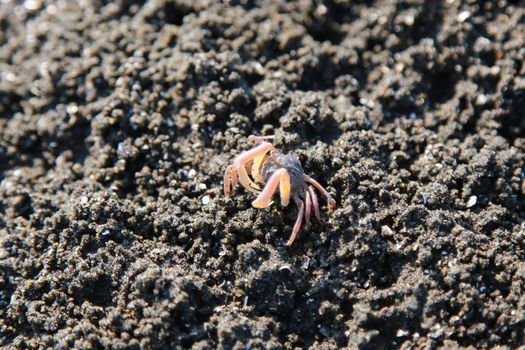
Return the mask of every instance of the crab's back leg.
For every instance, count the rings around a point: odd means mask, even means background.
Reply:
[[[295,223],[293,229],[292,234],[286,244],[287,246],[291,246],[296,238],[299,231],[300,230],[303,219],[304,211],[304,206],[303,201],[298,198],[295,198],[298,208],[298,215]]]
[[[263,141],[260,145],[248,151],[242,153],[234,160],[233,164],[238,174],[238,179],[242,186],[248,190],[254,192],[258,192],[257,190],[258,186],[251,180],[245,167],[245,164],[253,160],[260,155],[264,155],[273,148],[272,144]]]
[[[310,226],[310,220],[312,203],[312,199],[307,189],[304,193],[305,212],[305,220],[308,226],[309,224]]]
[[[308,186],[307,191],[309,192],[312,203],[313,204],[314,214],[318,222],[321,224],[323,223],[321,219],[318,201],[317,196],[314,191],[312,187],[313,186]]]
[[[237,172],[234,167],[235,166],[231,165],[227,167],[227,168],[224,175],[224,192],[226,197],[230,197],[231,193],[231,182],[233,182],[234,187],[237,183]]]
[[[327,190],[315,180],[306,174],[304,177],[304,181],[310,183],[316,188],[326,197],[328,204],[329,209],[331,210],[335,208],[336,204],[335,200],[333,198]]]
[[[265,208],[270,205],[271,199],[276,190],[279,184],[280,191],[281,203],[284,207],[288,205],[290,197],[290,178],[288,173],[286,169],[279,169],[272,175],[259,195],[252,203],[253,207],[258,208]]]

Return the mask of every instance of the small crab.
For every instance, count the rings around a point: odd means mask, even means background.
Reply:
[[[266,208],[271,205],[273,196],[279,186],[281,205],[287,207],[292,196],[299,209],[297,218],[287,245],[292,245],[301,227],[303,218],[309,226],[312,209],[318,222],[322,223],[320,215],[318,200],[313,188],[314,187],[326,197],[330,211],[335,208],[336,202],[328,192],[316,180],[305,174],[303,169],[298,159],[292,155],[282,154],[270,143],[264,140],[273,139],[273,136],[257,136],[251,135],[247,139],[259,145],[250,150],[243,152],[235,158],[232,164],[227,167],[224,177],[224,190],[226,198],[231,196],[231,184],[236,185],[239,181],[243,187],[252,192],[258,194],[257,198],[251,203],[254,208]]]

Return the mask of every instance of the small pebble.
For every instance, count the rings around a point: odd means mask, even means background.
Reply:
[[[489,71],[492,76],[496,76],[500,74],[501,70],[500,67],[496,66],[492,66]]]
[[[258,75],[264,75],[266,72],[264,68],[261,63],[257,62],[256,61],[253,65],[254,69]]]
[[[476,103],[478,106],[482,106],[486,104],[488,99],[486,95],[482,94],[479,94],[476,99]]]
[[[485,50],[490,49],[491,41],[487,38],[482,36],[477,38],[474,44],[474,49],[477,53],[478,52]]]
[[[66,110],[68,114],[74,114],[78,112],[78,106],[76,104],[72,104],[67,106]]]
[[[319,5],[316,9],[315,11],[315,15],[318,17],[321,17],[325,15],[328,11],[327,7],[323,5]]]
[[[459,316],[455,315],[453,316],[449,319],[449,323],[453,325],[454,325],[458,324],[461,320]]]
[[[8,73],[4,73],[3,75],[8,82],[12,82],[16,80],[16,76],[15,74],[11,72],[6,72]]]
[[[359,103],[363,104],[362,105],[371,109],[374,108],[375,105],[373,101],[365,98],[360,98]]]
[[[198,189],[201,190],[205,190],[207,189],[207,185],[203,183],[201,183],[198,185]]]
[[[204,196],[204,198],[203,196],[201,201],[203,205],[208,205],[210,202],[210,197],[207,195]]]
[[[415,20],[414,16],[412,15],[408,15],[403,18],[403,20],[404,24],[408,26],[412,26],[414,24]]]
[[[24,3],[24,7],[29,11],[35,11],[40,9],[42,5],[43,4],[39,1],[33,0],[26,0]]]
[[[471,196],[468,200],[466,204],[467,208],[470,208],[474,206],[475,204],[476,206],[477,200],[477,196],[473,196],[475,195]]]
[[[398,329],[396,333],[396,337],[404,337],[409,335],[409,331],[402,329]]]
[[[390,227],[386,225],[382,225],[384,226],[381,226],[381,231],[382,235],[386,237],[390,237],[393,236],[394,233]]]
[[[187,175],[188,178],[190,179],[194,178],[197,173],[195,169],[190,169]]]
[[[399,73],[403,71],[405,67],[404,63],[399,62],[394,65],[394,69]]]
[[[464,12],[460,12],[457,17],[458,22],[462,23],[463,22],[467,20],[471,15],[472,14],[468,11],[462,11]]]

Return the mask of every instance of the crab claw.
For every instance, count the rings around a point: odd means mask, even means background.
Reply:
[[[287,170],[283,168],[276,171],[270,178],[260,194],[252,203],[252,206],[256,208],[265,208],[269,206],[271,201],[272,197],[276,190],[278,185],[280,190],[281,204],[286,207],[289,203],[291,187],[290,182],[290,177]]]
[[[260,145],[248,151],[242,153],[236,157],[232,164],[227,167],[224,177],[224,192],[226,197],[231,196],[231,184],[236,185],[239,181],[243,187],[252,192],[258,193],[260,190],[256,182],[263,182],[259,170],[267,154],[273,147],[273,145],[267,142],[261,140]],[[253,181],[248,174],[247,166],[251,162],[253,162],[251,172],[251,174],[254,179]]]

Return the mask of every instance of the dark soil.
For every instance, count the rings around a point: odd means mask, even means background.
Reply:
[[[0,3],[0,346],[19,348],[211,349],[350,348],[488,348],[504,345],[514,348],[525,341],[525,165],[525,4],[520,1],[421,0],[389,1],[226,1],[155,0],[77,1],[5,0]],[[255,196],[239,187],[230,201],[221,192],[224,169],[237,154],[253,146],[246,140],[249,134],[276,135],[275,146],[298,155],[306,172],[334,193],[338,206],[331,214],[322,201],[325,224],[303,229],[291,248],[285,246],[297,214],[295,206],[257,210],[249,205]]]

